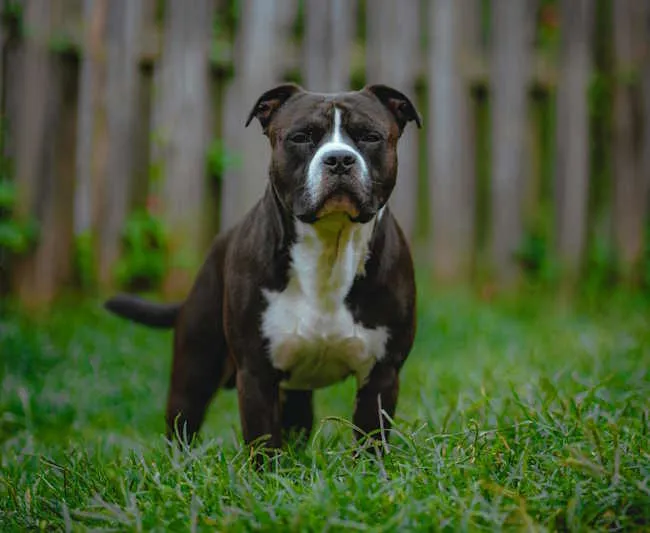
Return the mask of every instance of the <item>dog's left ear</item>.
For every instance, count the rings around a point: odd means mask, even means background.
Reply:
[[[246,128],[254,118],[258,119],[265,134],[272,117],[275,113],[290,97],[299,92],[304,90],[296,84],[290,83],[286,83],[278,86],[265,92],[261,95],[252,109],[245,124]]]
[[[368,85],[363,90],[373,94],[381,101],[383,105],[389,109],[394,116],[400,128],[400,132],[404,129],[408,122],[415,121],[418,128],[421,128],[421,117],[417,110],[408,97],[399,91],[383,84]]]

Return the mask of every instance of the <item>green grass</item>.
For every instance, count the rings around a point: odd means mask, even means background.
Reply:
[[[211,406],[201,445],[188,451],[168,446],[161,435],[170,361],[170,334],[148,330],[106,315],[96,303],[58,306],[48,318],[29,318],[15,313],[0,320],[0,531],[106,529],[124,531],[254,531],[396,531],[536,529],[543,530],[646,529],[650,528],[650,315],[646,306],[611,299],[597,312],[579,312],[547,303],[484,303],[465,295],[420,296],[420,318],[417,344],[404,369],[400,399],[390,453],[381,462],[364,454],[357,458],[349,425],[355,388],[352,381],[316,393],[317,421],[314,438],[304,450],[286,450],[267,473],[256,474],[241,443],[235,393],[221,392]]]

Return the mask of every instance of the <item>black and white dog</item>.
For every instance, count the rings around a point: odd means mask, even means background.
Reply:
[[[397,143],[408,122],[413,121],[420,127],[420,116],[410,100],[400,92],[384,85],[371,85],[359,91],[331,94],[310,93],[293,84],[283,84],[261,95],[245,124],[257,117],[272,146],[267,192],[233,229],[217,236],[185,302],[160,306],[132,296],[118,295],[105,304],[110,311],[134,321],[154,327],[175,328],[173,369],[166,416],[169,436],[173,436],[176,422],[189,438],[199,432],[207,405],[219,387],[237,387],[243,435],[246,444],[265,436],[269,447],[280,447],[283,430],[302,430],[308,437],[313,423],[312,391],[353,376],[358,386],[353,419],[357,438],[391,426],[388,420],[380,421],[380,407],[393,417],[398,397],[400,371],[414,341],[416,293],[412,260],[406,240],[387,203],[397,179]]]

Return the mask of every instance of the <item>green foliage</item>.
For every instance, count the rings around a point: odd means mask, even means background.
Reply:
[[[15,184],[10,178],[13,172],[12,161],[3,154],[7,134],[5,121],[0,116],[0,256],[26,254],[37,241],[39,234],[39,225],[35,218],[30,218],[18,220],[15,216],[15,208],[17,200],[17,192]]]
[[[239,168],[241,165],[241,160],[240,156],[227,149],[222,139],[214,139],[209,146],[207,153],[207,164],[210,175],[217,181],[221,181],[225,172],[230,169]]]
[[[123,245],[123,254],[116,266],[116,278],[121,286],[133,289],[152,288],[158,287],[162,281],[166,272],[166,234],[162,222],[156,217],[144,210],[139,210],[132,213],[126,221],[122,237]]]
[[[589,162],[590,166],[589,207],[588,243],[583,288],[586,295],[592,298],[612,290],[616,274],[616,262],[610,234],[612,209],[613,157],[613,108],[615,84],[615,78],[613,74],[613,46],[612,5],[610,0],[597,0],[595,12],[595,33],[601,37],[594,42],[594,70],[588,87],[587,100],[589,116],[590,146]]]
[[[644,256],[643,260],[644,268],[642,275],[642,281],[645,291],[650,295],[650,222],[646,225],[645,240],[645,245]]]
[[[350,75],[350,86],[352,90],[361,90],[365,86],[366,82],[366,73],[363,68],[359,68],[353,70]]]
[[[610,103],[613,99],[614,82],[610,76],[600,71],[593,74],[589,84],[587,98],[589,113],[592,120],[602,119],[606,119],[610,111]]]
[[[163,181],[165,168],[164,165],[164,160],[158,157],[150,162],[148,169],[148,181],[154,188]],[[168,143],[165,134],[159,129],[151,132],[150,139],[151,144],[155,147],[154,151],[164,150]]]
[[[16,192],[14,183],[6,179],[0,178],[0,252],[8,252],[14,255],[25,254],[35,244],[38,238],[39,230],[38,224],[34,218],[24,221],[19,221],[13,218],[13,214],[16,200]]]
[[[299,43],[303,42],[304,37],[305,33],[305,22],[306,18],[305,13],[306,6],[305,5],[305,0],[298,0],[297,5],[297,10],[296,17],[293,24],[291,34],[292,39],[296,42]]]
[[[151,184],[154,185],[161,182],[162,180],[164,167],[163,163],[158,161],[149,165],[148,170],[148,179]]]
[[[529,281],[550,285],[556,282],[558,278],[557,266],[554,260],[547,236],[541,230],[533,231],[527,232],[520,247],[515,254],[516,258]]]
[[[24,224],[20,224],[13,220],[9,219],[0,219],[0,251],[8,251],[15,255],[20,255],[26,253],[37,240],[38,232],[38,225],[34,222]]]
[[[228,0],[221,3],[221,8],[216,10],[213,22],[213,38],[218,41],[233,41],[240,18],[241,10],[241,5],[239,0]]]
[[[293,68],[288,68],[284,73],[283,81],[297,83],[295,84],[301,85],[305,82],[303,80],[303,75],[301,69],[297,66]]]
[[[537,26],[537,38],[540,50],[550,55],[554,55],[558,51],[559,47],[560,30],[559,25],[559,8],[557,0],[541,0],[539,7],[539,20]]]
[[[212,63],[217,65],[224,70],[227,76],[232,75],[235,66],[230,59],[229,50],[231,53],[241,12],[240,0],[229,0],[226,2],[220,2],[219,7],[214,13],[212,39],[210,49],[210,59]]]
[[[71,36],[61,32],[57,32],[49,38],[49,47],[52,52],[60,54],[69,53],[74,52],[77,47],[77,45]]]
[[[95,244],[93,235],[91,231],[87,231],[77,236],[75,240],[75,262],[76,272],[79,278],[79,283],[82,288],[85,289],[95,286],[96,282],[96,271],[97,273],[96,263]]]
[[[616,265],[614,252],[611,245],[607,239],[603,238],[596,238],[592,244],[587,255],[585,270],[586,274],[583,281],[583,288],[587,295],[597,295],[612,289],[616,279]]]
[[[154,18],[155,22],[159,25],[164,25],[164,21],[165,9],[166,0],[155,0],[154,9]]]
[[[2,21],[12,21],[16,22],[21,23],[23,15],[23,3],[19,0],[6,0],[0,7],[0,13]]]
[[[46,322],[15,315],[0,322],[0,513],[3,531],[101,529],[159,531],[347,531],[361,529],[378,531],[627,530],[643,530],[650,521],[650,463],[648,452],[650,377],[650,312],[645,308],[610,295],[601,312],[563,309],[539,300],[482,303],[463,296],[434,294],[421,286],[420,315],[415,351],[404,366],[400,399],[390,453],[379,461],[363,453],[357,459],[349,425],[356,388],[352,380],[316,393],[315,436],[304,451],[289,445],[265,475],[251,469],[248,454],[240,439],[236,391],[220,391],[207,415],[202,442],[190,451],[167,446],[161,437],[173,335],[132,326],[102,311],[98,302],[58,307]]]
[[[221,8],[216,10],[213,25],[213,35],[217,38],[231,39],[235,33],[240,19],[241,11],[241,4],[240,0],[228,0],[225,2],[221,2],[220,5]]]

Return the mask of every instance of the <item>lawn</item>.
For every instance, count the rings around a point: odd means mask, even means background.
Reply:
[[[304,450],[288,448],[265,474],[255,473],[241,444],[235,392],[220,392],[211,407],[200,445],[187,451],[168,446],[161,435],[171,353],[171,334],[149,330],[107,315],[96,301],[81,305],[61,304],[46,318],[11,314],[0,319],[0,531],[108,529],[112,530],[205,531],[397,531],[533,529],[546,530],[641,529],[650,527],[650,316],[648,305],[625,298],[604,300],[599,308],[570,308],[547,301],[485,302],[464,293],[444,294],[421,290],[417,344],[405,367],[390,453],[380,461],[366,454],[356,457],[350,422],[355,383],[346,382],[316,394],[317,422],[314,437]]]

